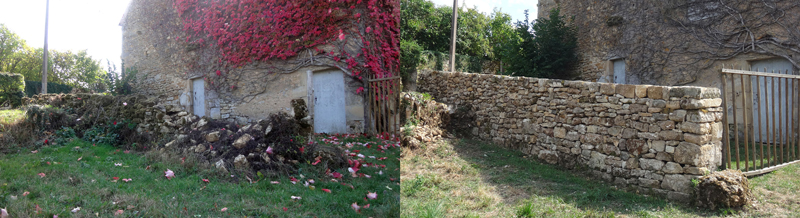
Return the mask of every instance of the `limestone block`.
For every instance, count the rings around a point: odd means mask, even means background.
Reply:
[[[195,147],[194,152],[198,153],[202,153],[202,152],[206,151],[206,146],[201,144],[196,146]]]
[[[657,152],[656,157],[657,160],[666,161],[673,161],[672,156],[671,154],[661,151],[663,152]]]
[[[587,127],[585,125],[581,124],[580,125],[576,125],[574,128],[574,130],[578,132],[580,134],[585,134],[587,131]]]
[[[663,87],[659,86],[649,86],[647,89],[647,97],[651,99],[662,99],[663,97]]]
[[[628,139],[630,140],[625,140],[625,142],[628,152],[635,156],[638,156],[642,154],[647,153],[648,150],[650,150],[649,145],[644,140],[638,139]]]
[[[675,122],[671,120],[667,120],[665,121],[660,121],[657,123],[659,127],[663,130],[670,130],[675,128]]]
[[[623,127],[617,126],[613,126],[615,127],[608,128],[607,133],[610,135],[615,137],[619,137],[624,129]]]
[[[558,163],[559,159],[558,153],[553,151],[547,150],[540,150],[538,156],[539,159],[544,161],[550,164],[554,164]]]
[[[610,83],[601,83],[600,86],[600,92],[605,95],[613,95],[616,93],[615,88],[616,84]]]
[[[210,117],[214,119],[220,119],[221,117],[221,111],[219,107],[213,107],[209,109],[209,117]]]
[[[720,90],[717,88],[695,87],[671,87],[669,93],[669,97],[686,98],[701,99],[716,98],[720,98]]]
[[[663,181],[664,177],[663,175],[658,173],[655,171],[649,170],[645,170],[645,172],[646,172],[644,177],[648,179],[652,179],[660,181]]]
[[[571,131],[567,133],[566,138],[567,140],[574,141],[579,141],[581,136],[578,132],[572,131]]]
[[[673,162],[667,162],[665,166],[662,169],[663,172],[669,174],[679,174],[684,172],[684,171],[680,164]]]
[[[634,90],[635,88],[635,94],[636,98],[647,98],[647,89],[652,86],[650,85],[635,85]]]
[[[253,137],[252,136],[248,134],[245,134],[240,137],[241,138],[236,139],[232,145],[238,149],[241,149],[245,147],[247,143],[253,139]]]
[[[629,111],[630,109],[631,113],[642,113],[647,112],[648,108],[646,105],[642,104],[632,104],[629,107]]]
[[[637,137],[641,139],[654,140],[658,139],[659,138],[658,134],[654,133],[644,132],[639,132],[638,134],[637,132]]]
[[[684,133],[684,139],[687,143],[688,142],[696,144],[701,145],[711,142],[712,138],[711,135],[706,134],[700,135],[688,133]]]
[[[660,184],[661,182],[657,180],[648,179],[640,178],[639,180],[639,184],[644,187],[651,188],[656,188],[660,187]]]
[[[641,168],[645,170],[651,170],[656,171],[661,170],[664,165],[664,162],[659,160],[652,159],[640,158],[639,161]]]
[[[234,166],[239,169],[248,169],[249,167],[249,163],[244,155],[240,154],[234,158]]]
[[[556,127],[554,130],[554,137],[559,138],[565,138],[566,136],[566,129],[562,127]]]
[[[596,145],[600,144],[604,142],[604,138],[602,135],[590,133],[581,137],[581,143],[584,143]]]
[[[723,127],[722,122],[715,122],[711,124],[710,125],[711,129],[710,130],[710,134],[712,138],[712,140],[720,140],[722,139],[723,131]]]
[[[634,98],[636,97],[635,92],[636,86],[634,85],[621,84],[617,84],[615,88],[615,93],[623,96],[626,98]]]
[[[590,158],[587,164],[589,167],[597,169],[601,169],[605,167],[605,160],[607,156],[599,152],[593,151],[592,150]]]
[[[687,142],[680,142],[678,146],[675,150],[673,157],[674,161],[683,164],[687,164],[697,166],[701,162],[700,158],[701,154],[701,150],[699,145]]]
[[[685,119],[687,112],[686,110],[674,110],[676,111],[672,111],[669,115],[669,119],[675,122],[683,122]]]
[[[676,109],[680,109],[680,101],[676,100],[672,100],[667,102],[666,107],[668,109],[674,110]]]
[[[670,154],[674,153],[675,149],[675,147],[673,146],[666,146],[665,148],[665,152],[670,153]]]
[[[629,139],[635,138],[637,133],[637,130],[632,128],[627,128],[622,131],[622,138]]]
[[[635,158],[629,158],[625,163],[626,168],[629,169],[635,169],[639,168],[639,159]]]
[[[667,130],[657,133],[659,134],[659,138],[660,140],[675,141],[682,141],[683,139],[683,135],[681,131],[675,130]]]
[[[680,124],[681,130],[682,131],[687,133],[702,134],[707,134],[711,133],[711,123],[700,123],[688,122],[684,122]]]
[[[714,107],[718,107],[722,104],[722,99],[720,98],[714,98],[710,99],[681,99],[680,104],[682,109],[700,109]]]
[[[650,149],[654,149],[655,151],[660,152],[664,151],[665,149],[666,142],[665,141],[656,140],[649,142],[650,144]]]
[[[692,193],[691,181],[691,177],[685,175],[677,174],[669,174],[664,177],[663,181],[660,186],[665,189],[679,192],[684,193]]]
[[[649,124],[640,122],[632,121],[629,122],[629,123],[631,127],[632,127],[636,129],[641,132],[648,132],[649,128]]]
[[[215,131],[206,135],[205,138],[207,142],[215,142],[219,140],[219,135],[220,135],[219,131]]]
[[[225,166],[225,161],[222,159],[221,159],[216,162],[215,163],[215,168],[221,171],[226,172],[227,172],[227,170]]]

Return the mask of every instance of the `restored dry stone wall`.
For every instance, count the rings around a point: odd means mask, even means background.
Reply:
[[[716,169],[721,164],[722,110],[719,89],[699,87],[674,87],[601,83],[463,73],[433,72],[420,72],[418,76],[418,91],[428,93],[438,101],[457,107],[470,106],[476,115],[472,134],[479,138],[535,156],[545,162],[572,168],[580,166],[590,168],[593,174],[607,181],[634,188],[643,193],[651,193],[681,201],[689,200],[693,192],[691,180]]]

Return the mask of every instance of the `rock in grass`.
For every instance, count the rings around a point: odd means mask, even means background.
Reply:
[[[746,205],[750,204],[753,200],[753,196],[750,189],[749,183],[745,175],[740,170],[732,170],[728,170],[715,172],[711,174],[701,177],[698,187],[697,203],[702,206],[715,210],[721,208],[741,208]]]
[[[219,159],[221,160],[218,160],[215,164],[216,169],[221,170],[219,171],[227,172],[227,170],[225,166],[225,161],[223,159]]]
[[[247,169],[249,164],[246,157],[244,155],[240,154],[234,160],[234,166],[238,169]]]
[[[252,136],[248,134],[244,134],[236,140],[234,142],[232,145],[238,149],[241,149],[245,147],[247,143],[253,139],[253,137]]]

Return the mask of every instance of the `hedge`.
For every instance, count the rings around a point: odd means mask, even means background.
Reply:
[[[23,91],[25,90],[24,76],[17,74],[0,72],[0,104],[10,103],[13,106],[18,106],[21,104],[21,100],[24,95]]]
[[[66,85],[56,83],[48,82],[47,85],[47,94],[65,93],[69,93],[72,91],[73,87]],[[32,96],[41,93],[41,81],[25,81],[25,92],[26,96]]]

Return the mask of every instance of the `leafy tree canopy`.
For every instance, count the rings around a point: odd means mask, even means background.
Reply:
[[[527,10],[526,12],[526,22],[518,21],[515,31],[521,39],[515,43],[508,43],[508,52],[509,73],[522,76],[539,77],[563,79],[571,79],[575,77],[573,70],[577,62],[577,29],[567,21],[571,20],[559,14],[559,9],[554,9],[547,18],[540,18],[529,23],[527,21]]]
[[[100,66],[100,62],[93,59],[87,54],[86,50],[76,52],[70,51],[61,51],[51,50],[49,53],[50,60],[48,63],[48,82],[58,83],[80,88],[101,92],[107,91],[107,72]],[[0,24],[0,72],[18,73],[22,75],[28,80],[36,80],[36,78],[41,78],[43,49],[29,47],[24,40],[20,38],[3,24]]]

